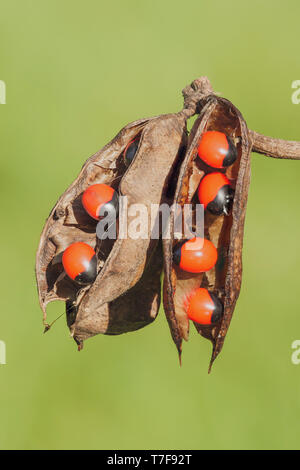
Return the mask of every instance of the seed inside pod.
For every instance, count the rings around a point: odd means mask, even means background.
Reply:
[[[200,203],[204,205],[204,208],[214,215],[221,215],[223,214],[228,215],[230,211],[232,204],[234,195],[234,191],[230,185],[229,179],[223,174],[219,172],[215,172],[206,175],[202,179],[198,188],[198,198]]]
[[[164,300],[166,314],[169,321],[172,336],[180,356],[182,352],[182,340],[188,340],[190,324],[186,307],[186,301],[195,290],[201,288],[206,289],[214,294],[224,305],[224,314],[219,322],[209,323],[203,323],[199,320],[193,323],[199,334],[212,342],[213,348],[211,364],[220,352],[226,335],[241,285],[241,253],[243,230],[250,170],[250,158],[251,142],[249,142],[247,127],[238,110],[227,100],[217,97],[211,97],[204,101],[199,116],[190,132],[188,147],[180,171],[173,202],[174,208],[178,204],[184,209],[185,204],[191,204],[193,211],[199,201],[199,186],[204,179],[214,172],[219,172],[223,180],[221,187],[229,183],[234,193],[230,215],[226,216],[226,206],[217,217],[208,210],[204,210],[204,236],[212,242],[218,251],[218,260],[215,266],[206,272],[190,273],[177,268],[173,259],[174,237],[164,242],[165,257]],[[220,170],[215,170],[199,157],[198,151],[201,138],[208,132],[218,132],[224,137],[229,136],[232,142],[236,142],[237,158],[233,164],[225,169],[220,165]],[[175,226],[176,220],[176,209],[171,212],[169,224],[171,228]],[[193,228],[198,228],[197,223]],[[217,191],[212,199],[217,195]]]
[[[233,164],[237,157],[237,150],[233,142],[229,136],[222,132],[216,131],[206,131],[202,136],[199,143],[198,150],[198,156],[208,165],[214,168],[225,168]]]
[[[181,242],[174,247],[173,255],[173,259],[175,263],[183,270],[192,273],[199,273],[208,271],[214,267],[217,261],[218,256],[217,251],[213,243],[209,240],[199,237],[195,237],[190,240]]]
[[[68,247],[64,252],[62,257],[62,261],[64,269],[67,275],[73,280],[77,283],[81,285],[87,285],[93,283],[97,275],[97,263],[96,254],[92,247],[86,243],[80,242],[75,242]]]
[[[137,138],[129,142],[125,149],[123,154],[125,163],[128,167],[131,164],[134,158],[139,145],[139,139]]]
[[[198,288],[193,291],[188,298],[186,304],[186,308],[187,314],[189,319],[199,324],[204,325],[209,325],[217,323],[222,317],[224,308],[222,303],[216,295],[204,288]]]
[[[88,187],[84,192],[82,196],[82,202],[83,206],[88,214],[94,219],[98,220],[107,213],[115,213],[116,217],[118,214],[119,206],[118,195],[116,191],[111,187],[105,184],[95,184]]]

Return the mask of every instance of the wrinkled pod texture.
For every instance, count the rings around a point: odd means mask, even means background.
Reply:
[[[198,204],[196,191],[203,176],[216,170],[207,166],[197,157],[198,143],[203,133],[211,130],[220,131],[231,137],[232,141],[236,143],[238,156],[234,164],[226,170],[226,175],[235,191],[233,206],[230,215],[214,215],[204,211],[204,237],[213,242],[218,252],[218,260],[214,268],[205,273],[196,274],[183,271],[173,263],[172,256],[174,245],[177,241],[172,238],[164,240],[165,275],[164,282],[164,305],[172,336],[180,355],[182,348],[182,339],[188,340],[189,332],[189,321],[185,308],[186,299],[192,290],[198,287],[204,287],[216,294],[222,301],[224,305],[224,315],[218,324],[204,326],[197,323],[193,323],[200,334],[211,341],[213,345],[212,361],[216,358],[222,347],[239,293],[241,285],[243,232],[248,191],[250,180],[250,162],[251,142],[246,124],[238,110],[227,100],[211,95],[202,101],[200,114],[193,127],[190,135],[188,148],[183,162],[181,166],[170,219],[170,233],[173,234],[173,230],[175,214],[175,204]]]
[[[83,192],[92,184],[104,183],[111,186],[122,196],[127,196],[128,205],[127,214],[135,203],[144,203],[150,215],[151,205],[167,202],[171,193],[169,186],[185,152],[187,141],[186,121],[190,115],[194,114],[197,99],[205,93],[206,82],[200,82],[193,92],[195,99],[186,105],[182,111],[176,114],[169,114],[134,122],[124,127],[114,139],[102,149],[86,161],[79,175],[73,183],[62,195],[51,212],[42,233],[36,259],[36,274],[40,304],[43,311],[46,330],[50,329],[46,319],[46,307],[49,302],[56,300],[66,300],[67,322],[73,337],[81,348],[84,340],[99,333],[118,334],[138,329],[152,322],[156,317],[160,304],[160,275],[163,268],[161,240],[152,240],[150,236],[151,227],[149,222],[149,228],[143,239],[119,238],[115,240],[99,240],[96,235],[96,223],[84,210],[81,201]],[[78,241],[88,243],[97,253],[98,273],[96,280],[91,286],[80,287],[65,274],[62,264],[62,254],[69,245]],[[127,169],[124,161],[123,153],[129,143],[138,138],[139,145],[133,161]],[[152,217],[158,217],[152,206]],[[128,215],[128,226],[132,220]]]
[[[184,306],[185,300],[191,290],[201,286],[213,291],[224,303],[224,315],[217,324],[204,326],[194,322],[198,333],[211,341],[213,349],[210,367],[222,348],[240,290],[242,275],[242,253],[244,224],[250,176],[250,150],[276,158],[300,159],[300,143],[266,137],[249,130],[241,114],[231,102],[215,95],[208,79],[202,76],[183,90],[184,108],[180,112],[137,121],[125,126],[111,142],[87,160],[75,181],[62,195],[49,215],[42,233],[36,259],[36,273],[39,297],[46,329],[50,328],[46,319],[46,306],[50,301],[61,300],[66,302],[67,325],[80,350],[85,339],[100,333],[114,335],[136,330],[149,324],[156,318],[160,305],[160,275],[164,268],[164,308],[174,342],[181,357],[183,339],[188,340],[189,322]],[[230,136],[237,148],[238,157],[233,165],[223,171],[229,179],[234,190],[233,206],[229,215],[217,216],[204,212],[204,236],[215,244],[218,252],[218,261],[214,268],[205,273],[193,274],[182,271],[173,263],[175,204],[197,204],[197,188],[204,175],[213,171],[197,158],[197,147],[202,134],[209,130],[220,131]],[[137,203],[143,203],[147,209],[158,221],[159,211],[153,213],[153,204],[168,203],[171,209],[167,228],[172,238],[160,240],[151,239],[151,223],[143,239],[119,238],[115,240],[99,240],[96,235],[96,221],[89,217],[82,206],[81,199],[83,193],[91,184],[104,183],[113,187],[121,196],[127,196],[128,207],[122,208],[128,215],[127,227],[122,227],[125,232],[131,221],[130,208]],[[76,284],[65,274],[62,264],[62,253],[72,242],[83,241],[95,249],[97,257],[97,276],[94,284],[83,287]],[[138,139],[138,148],[130,167],[126,166],[123,153],[129,142]],[[187,120],[195,114],[199,114],[188,137],[186,126]],[[122,212],[119,216],[119,226],[123,221]]]

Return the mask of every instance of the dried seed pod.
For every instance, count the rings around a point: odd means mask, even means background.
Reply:
[[[214,215],[205,210],[204,219],[204,237],[211,240],[218,250],[218,260],[216,266],[206,273],[194,274],[181,271],[173,262],[172,257],[174,239],[164,240],[165,273],[164,290],[164,305],[172,336],[180,355],[182,348],[182,339],[188,340],[189,330],[189,323],[186,308],[186,302],[188,297],[195,288],[204,287],[213,292],[224,303],[224,314],[221,321],[215,325],[202,325],[194,323],[198,332],[213,343],[212,363],[221,350],[230,322],[241,285],[242,267],[242,248],[244,223],[248,190],[250,179],[250,163],[251,143],[247,126],[240,113],[229,101],[211,94],[200,102],[202,110],[192,129],[186,154],[180,170],[174,203],[180,205],[198,203],[196,192],[199,184],[204,175],[216,170],[209,167],[197,157],[198,142],[205,131],[217,131],[222,132],[229,136],[236,145],[238,155],[235,163],[225,170],[235,192],[232,210],[230,214]],[[170,233],[173,233],[175,213],[175,205],[170,215]]]
[[[182,339],[188,340],[189,326],[187,310],[199,333],[213,343],[213,350],[210,367],[221,350],[241,287],[243,231],[250,175],[250,150],[276,158],[300,159],[300,143],[270,138],[249,130],[239,111],[228,101],[215,95],[208,79],[202,76],[183,90],[185,102],[182,112],[138,121],[128,125],[107,145],[85,163],[78,177],[60,198],[50,214],[42,233],[36,260],[36,272],[40,303],[46,327],[46,305],[53,300],[66,300],[67,323],[75,340],[81,349],[84,340],[98,333],[118,334],[138,329],[152,322],[156,317],[160,303],[160,275],[164,263],[164,306],[173,339],[181,357]],[[158,204],[165,202],[172,206],[166,232],[172,238],[163,240],[163,254],[160,240],[153,239],[149,222],[141,238],[137,239],[119,236],[116,240],[99,239],[96,235],[96,223],[83,208],[81,199],[84,191],[91,185],[100,183],[110,185],[121,196],[127,196],[128,208],[121,205],[118,224],[123,234],[130,228],[136,204],[143,203],[149,220],[151,216],[159,219]],[[198,204],[197,193],[207,207],[204,219],[204,237],[212,242],[218,252],[218,261],[211,270],[203,272],[185,265],[186,271],[173,263],[174,231],[177,205]],[[230,145],[236,147],[231,163],[218,168],[223,178],[211,179],[197,192],[203,176],[217,171],[197,158],[199,140],[205,131],[218,131],[229,137]],[[97,254],[97,277],[92,285],[80,286],[64,273],[62,265],[62,254],[69,245],[76,242],[82,242],[91,246]],[[186,121],[197,112],[200,113],[187,140]],[[126,212],[129,216],[125,224],[123,216]],[[188,304],[189,299],[193,299],[193,305]],[[195,262],[192,256],[189,263]]]
[[[143,227],[143,238],[134,239],[130,235],[117,239],[104,265],[95,282],[79,302],[77,317],[72,329],[75,339],[80,342],[90,336],[100,333],[115,333],[115,328],[112,322],[115,317],[111,311],[114,301],[127,292],[136,285],[143,273],[153,250],[158,243],[158,239],[151,239],[151,225],[150,214],[155,219],[158,215],[158,205],[166,201],[166,191],[170,177],[177,160],[181,155],[181,148],[185,149],[186,140],[185,123],[186,119],[183,113],[162,116],[150,121],[142,131],[138,150],[132,163],[121,180],[119,187],[120,194],[127,197],[128,207],[120,208],[120,225],[127,211],[128,217],[127,227],[130,231],[130,226],[136,216],[135,204],[143,204],[148,222],[148,226]],[[124,323],[124,331],[128,331],[129,318]],[[118,332],[120,329],[120,323],[118,319]],[[144,316],[143,308],[140,314]],[[156,203],[157,209],[153,208]]]
[[[44,314],[44,320],[46,320],[46,306],[50,301],[73,299],[78,295],[78,289],[64,274],[61,260],[63,251],[72,243],[79,241],[87,243],[98,251],[99,267],[104,263],[106,253],[102,254],[102,250],[97,250],[96,223],[86,212],[82,206],[81,197],[87,187],[96,183],[106,183],[117,190],[120,178],[124,175],[125,167],[121,155],[128,142],[143,130],[145,126],[150,120],[144,119],[128,125],[107,145],[101,150],[87,160],[79,175],[69,188],[61,196],[48,217],[41,236],[36,258],[36,273],[40,304]],[[104,246],[108,251],[111,247]]]
[[[92,296],[90,305],[87,299],[91,285],[84,288],[75,284],[64,273],[61,261],[63,251],[71,244],[77,241],[85,242],[93,247],[97,251],[98,265],[98,270],[101,274],[107,258],[111,252],[110,263],[110,268],[118,270],[121,264],[120,253],[120,244],[112,240],[98,240],[96,234],[96,222],[87,214],[82,205],[81,197],[86,188],[93,184],[102,183],[110,185],[120,193],[120,181],[127,169],[124,163],[122,153],[129,142],[138,135],[147,142],[147,128],[153,119],[145,119],[128,125],[119,133],[113,141],[87,160],[78,177],[61,197],[49,216],[42,234],[37,255],[36,272],[41,307],[44,313],[44,322],[46,322],[46,305],[53,300],[67,300],[67,322],[73,336],[77,343],[81,344],[82,340],[100,331],[109,334],[116,334],[140,328],[153,321],[158,311],[160,300],[160,274],[162,267],[162,260],[159,247],[154,244],[150,247],[146,257],[142,258],[139,252],[136,256],[136,264],[133,268],[129,258],[122,265],[123,279],[111,285],[113,292],[111,301],[137,283],[134,291],[123,296],[121,300],[110,305],[104,304],[103,311],[99,315],[94,304],[97,300],[97,294]],[[77,323],[77,316],[80,303],[83,299],[90,308],[92,319],[87,315]],[[144,301],[144,309],[140,308],[135,312],[132,308],[132,298],[134,294]],[[126,267],[134,279],[126,279]],[[100,287],[98,295],[103,293]],[[148,286],[145,293],[145,282]],[[85,313],[81,308],[81,316]],[[77,338],[77,324],[79,333]],[[139,289],[143,290],[137,295]]]
[[[150,215],[152,220],[158,217],[158,205],[168,200],[173,191],[170,181],[183,157],[187,141],[186,121],[195,111],[196,102],[203,94],[202,89],[196,87],[194,93],[198,97],[186,105],[182,112],[137,121],[128,125],[107,145],[87,161],[78,177],[60,198],[50,214],[42,233],[36,261],[36,274],[40,301],[46,326],[46,305],[53,300],[65,300],[67,304],[67,321],[75,341],[81,346],[84,340],[98,333],[117,334],[137,329],[153,321],[158,311],[160,300],[160,284],[159,275],[162,268],[162,259],[159,239],[151,239],[151,226],[150,221],[141,238],[119,237],[115,240],[99,240],[96,236],[96,223],[83,208],[81,200],[83,193],[89,185],[104,183],[111,186],[122,196],[127,196],[128,207],[120,207],[119,224],[124,235],[132,222],[135,204],[142,203]],[[64,273],[61,262],[62,253],[68,245],[77,241],[81,241],[90,245],[95,249],[98,259],[98,276],[91,286],[84,287],[76,285]],[[129,143],[138,140],[138,146],[130,166],[125,160],[123,154]],[[123,226],[126,212],[128,216],[127,226]],[[157,205],[157,209],[153,210],[153,205]]]

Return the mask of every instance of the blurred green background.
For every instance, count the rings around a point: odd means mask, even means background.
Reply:
[[[1,160],[0,181],[2,222],[1,237],[1,298],[0,339],[7,344],[7,365],[0,365],[0,448],[34,449],[102,449],[164,449],[299,448],[300,416],[300,367],[291,363],[291,342],[300,337],[299,292],[299,186],[300,162],[278,161],[253,154],[252,177],[245,231],[243,287],[224,349],[211,374],[206,375],[211,345],[193,332],[189,343],[184,345],[183,368],[179,367],[175,349],[162,311],[155,324],[137,332],[118,337],[99,336],[89,340],[79,355],[62,318],[47,335],[43,335],[34,274],[35,253],[44,221],[58,197],[72,181],[86,159],[105,144],[127,123],[135,119],[179,110],[182,104],[181,89],[201,74],[209,76],[214,88],[240,108],[250,128],[266,134],[288,139],[300,139],[299,128],[300,107],[291,103],[291,82],[300,78],[299,47],[299,1],[259,0],[215,2],[167,0],[86,1],[56,0],[0,0],[0,79],[7,83],[7,104],[0,106]],[[48,308],[50,321],[63,311],[63,304],[55,303]]]

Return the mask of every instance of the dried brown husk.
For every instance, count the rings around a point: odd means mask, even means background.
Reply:
[[[224,317],[217,326],[205,327],[195,324],[197,331],[212,342],[213,350],[210,367],[222,348],[241,287],[243,231],[250,175],[250,153],[253,145],[253,151],[276,158],[300,159],[300,142],[275,139],[248,130],[240,113],[230,102],[215,95],[207,77],[199,77],[183,90],[184,108],[180,113],[139,120],[128,125],[105,147],[86,161],[78,177],[59,199],[46,222],[37,252],[36,269],[39,298],[47,331],[49,327],[46,321],[46,305],[54,300],[66,301],[67,323],[74,338],[81,348],[85,339],[99,333],[118,334],[138,329],[152,322],[156,317],[160,303],[160,276],[164,258],[164,305],[172,336],[181,356],[182,339],[188,340],[189,324],[182,302],[192,289],[201,285],[214,291],[224,302]],[[172,262],[174,214],[171,210],[168,230],[171,240],[163,240],[163,254],[160,240],[151,240],[149,229],[145,240],[98,240],[95,233],[96,223],[84,211],[81,204],[81,194],[90,184],[103,183],[111,185],[122,195],[127,195],[131,207],[136,203],[144,203],[149,210],[150,204],[159,204],[163,202],[184,204],[198,202],[195,193],[203,175],[212,170],[197,159],[197,145],[202,132],[212,129],[224,132],[232,136],[238,148],[239,159],[226,173],[235,187],[234,203],[231,215],[219,217],[205,214],[205,237],[211,239],[218,249],[218,262],[215,268],[208,273],[195,275],[181,271]],[[65,247],[77,241],[84,241],[96,249],[99,273],[93,285],[82,288],[68,278],[63,271],[61,259]],[[139,137],[139,147],[135,158],[129,169],[125,166],[123,152],[129,142]],[[186,120],[197,112],[199,116],[194,125],[187,143]]]
[[[81,343],[89,337],[99,333],[118,334],[133,330],[153,321],[159,309],[160,279],[159,270],[162,266],[161,255],[159,267],[156,261],[157,251],[153,256],[153,251],[159,249],[160,240],[151,239],[151,230],[150,215],[152,206],[152,215],[155,219],[158,214],[153,208],[153,203],[158,205],[167,201],[167,190],[170,178],[176,167],[177,160],[181,158],[186,145],[187,136],[186,131],[186,118],[183,112],[176,114],[164,115],[152,120],[146,125],[141,134],[139,148],[134,160],[124,175],[119,186],[119,191],[122,196],[127,196],[128,208],[123,208],[129,213],[134,204],[143,204],[147,210],[148,218],[148,227],[143,234],[144,238],[136,239],[129,237],[117,239],[105,263],[96,280],[80,301],[76,318],[71,330],[77,342]],[[128,216],[128,227],[133,220],[134,216]],[[153,266],[147,268],[148,262],[154,262]]]
[[[197,147],[202,133],[208,130],[217,130],[223,132],[232,137],[237,146],[238,156],[236,162],[225,172],[235,189],[235,193],[232,211],[229,216],[215,216],[205,212],[204,229],[205,238],[210,239],[218,249],[218,261],[215,268],[204,274],[193,274],[181,271],[172,261],[172,253],[175,241],[173,237],[169,240],[164,240],[165,277],[164,282],[164,305],[172,336],[180,356],[182,349],[182,339],[188,340],[189,330],[189,321],[183,304],[192,290],[197,287],[205,287],[217,294],[224,304],[224,315],[219,324],[203,327],[195,322],[195,327],[200,334],[211,341],[213,345],[213,349],[210,367],[222,348],[240,290],[242,275],[242,252],[244,223],[250,177],[250,165],[251,143],[247,126],[240,112],[229,101],[211,94],[199,103],[200,114],[193,127],[189,139],[188,149],[181,167],[174,199],[174,203],[182,205],[197,202],[196,190],[204,174],[215,170],[207,166],[197,158]],[[175,211],[175,205],[170,217],[170,233],[173,234]]]
[[[87,160],[77,178],[61,197],[51,212],[42,233],[36,259],[36,273],[40,302],[46,326],[46,307],[49,302],[56,300],[65,300],[67,304],[67,323],[75,340],[81,347],[84,339],[99,333],[118,334],[138,329],[152,322],[156,316],[160,305],[160,275],[162,268],[161,242],[150,238],[151,226],[149,220],[149,228],[142,239],[134,240],[130,238],[99,241],[96,236],[96,222],[86,214],[81,204],[82,193],[90,184],[105,183],[113,187],[123,196],[127,196],[128,210],[136,203],[143,203],[149,210],[152,204],[160,204],[168,199],[167,191],[170,179],[184,153],[187,140],[186,121],[190,113],[184,110],[182,112],[134,122],[128,125],[105,147]],[[82,288],[66,276],[63,270],[61,260],[64,249],[74,241],[83,241],[95,248],[98,258],[98,275],[93,285]],[[127,169],[124,162],[123,152],[129,142],[139,137],[139,147],[132,163]],[[133,217],[128,217],[129,225]]]
[[[122,152],[129,141],[135,137],[147,124],[148,120],[141,120],[128,125],[106,146],[87,160],[78,176],[68,189],[61,196],[48,217],[41,236],[36,258],[36,273],[40,304],[46,320],[46,307],[49,302],[56,300],[64,300],[75,297],[79,287],[64,274],[61,259],[62,252],[70,244],[77,241],[82,241],[88,243],[96,249],[96,222],[87,215],[81,204],[81,195],[90,184],[105,183],[117,188],[119,181],[126,169],[122,158]],[[101,264],[101,257],[99,263]]]

